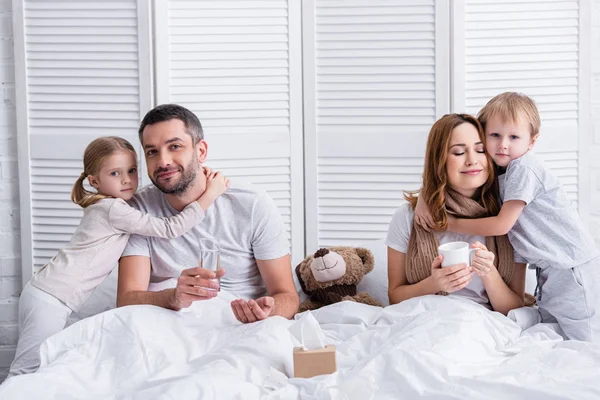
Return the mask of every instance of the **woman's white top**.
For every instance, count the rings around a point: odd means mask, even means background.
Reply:
[[[386,242],[387,246],[406,255],[413,223],[414,211],[409,203],[404,203],[395,213],[389,226]],[[471,281],[468,286],[458,291],[451,294],[466,297],[490,308],[489,301],[482,279],[477,274],[473,273]],[[478,241],[485,245],[485,237],[447,231],[445,232],[436,232],[435,234],[439,241],[440,245],[451,242],[458,241],[466,242],[472,244]],[[525,261],[515,253],[515,262],[520,263]]]

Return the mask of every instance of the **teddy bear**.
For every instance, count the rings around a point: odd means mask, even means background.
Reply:
[[[295,271],[303,291],[308,295],[309,299],[301,303],[298,312],[317,309],[323,306],[347,300],[375,306],[383,306],[367,293],[357,293],[357,285],[365,275],[373,270],[374,264],[374,257],[370,250],[364,248],[344,247],[320,248],[314,255],[309,255],[296,267]]]

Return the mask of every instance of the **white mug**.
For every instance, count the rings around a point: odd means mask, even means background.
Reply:
[[[470,249],[469,243],[465,242],[457,241],[459,242],[452,242],[444,244],[438,247],[438,254],[443,255],[441,266],[446,267],[460,264],[464,264],[470,267],[472,259],[472,255],[479,249],[476,248]]]

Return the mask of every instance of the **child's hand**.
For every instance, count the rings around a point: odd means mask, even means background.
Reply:
[[[217,198],[227,191],[230,185],[229,178],[225,177],[221,172],[213,172],[209,167],[203,167],[206,178],[206,188],[204,192],[197,201],[205,212],[214,202]]]
[[[202,166],[204,174],[207,177],[213,174],[213,169],[207,166]]]
[[[437,227],[427,205],[424,200],[422,200],[421,196],[418,196],[417,204],[415,210],[414,215],[414,219],[416,223],[422,227],[425,231],[429,232]]]
[[[495,257],[494,253],[488,251],[487,247],[481,243],[477,241],[471,245],[472,248],[476,248],[478,249],[473,256],[471,264],[472,264],[473,270],[478,276],[482,277],[486,276],[492,272],[497,271],[494,262]]]
[[[220,172],[212,172],[212,169],[211,172],[207,174],[207,183],[206,192],[216,198],[226,192],[230,185],[230,180],[226,177]]]

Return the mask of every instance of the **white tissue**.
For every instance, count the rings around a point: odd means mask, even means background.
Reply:
[[[325,339],[323,333],[319,324],[312,314],[310,312],[306,312],[304,316],[295,322],[288,328],[292,335],[301,343],[304,350],[313,350],[323,348],[325,347]]]

